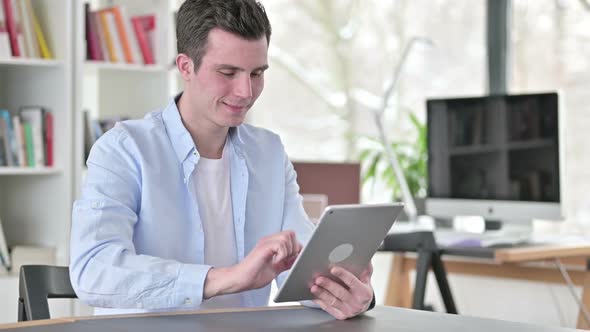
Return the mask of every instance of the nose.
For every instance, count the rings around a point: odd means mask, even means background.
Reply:
[[[248,98],[252,97],[252,83],[251,79],[248,75],[244,75],[235,81],[234,92],[236,96],[243,98]]]

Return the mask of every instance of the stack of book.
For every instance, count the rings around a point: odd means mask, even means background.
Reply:
[[[43,30],[31,4],[31,0],[0,0],[0,58],[17,57],[22,57],[52,59],[53,56],[47,44]]]
[[[123,116],[103,119],[99,120],[91,116],[88,110],[83,110],[84,132],[84,138],[85,156],[85,160],[87,160],[91,149],[94,144],[105,132],[109,130],[115,126],[117,122],[124,121],[129,119],[129,117]]]
[[[3,229],[1,218],[0,220],[0,274],[12,273],[13,274],[18,274],[21,266],[26,265],[42,264],[43,265],[56,265],[56,255],[55,248],[51,247],[43,247],[24,245],[12,245],[10,252]]]
[[[41,107],[35,106],[22,107],[16,115],[12,115],[9,111],[0,109],[0,166],[19,167],[36,167],[53,166],[53,118],[52,113]]]
[[[90,11],[90,7],[87,3],[85,6],[87,57],[88,60],[102,61],[118,63],[141,64],[155,64],[155,56],[156,16],[152,15],[128,16],[124,6],[115,6],[101,9],[94,11]]]

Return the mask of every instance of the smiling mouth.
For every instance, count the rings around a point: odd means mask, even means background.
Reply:
[[[232,105],[224,102],[223,105],[224,105],[231,111],[235,113],[240,113],[246,110],[247,109],[247,105]]]

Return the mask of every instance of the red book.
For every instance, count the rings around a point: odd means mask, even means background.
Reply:
[[[154,35],[155,25],[155,15],[146,15],[144,16],[135,16],[131,18],[133,28],[135,32],[137,39],[145,64],[155,64],[152,45],[151,46],[150,35]]]
[[[88,55],[90,60],[96,60],[100,61],[104,60],[104,59],[100,42],[98,30],[100,28],[98,25],[96,14],[92,12],[88,12],[88,15],[86,15],[87,23],[87,31]]]
[[[2,0],[3,2],[4,10],[6,18],[6,24],[13,56],[18,57],[20,56],[20,50],[18,42],[18,34],[19,32],[17,28],[17,24],[15,19],[15,15],[13,11],[14,9],[12,5],[12,0]]]
[[[46,166],[54,166],[53,150],[54,151],[53,129],[54,131],[53,124],[53,117],[51,112],[47,111],[45,113],[45,146]]]

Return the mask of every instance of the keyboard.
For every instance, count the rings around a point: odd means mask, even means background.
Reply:
[[[483,233],[473,233],[459,232],[448,230],[438,230],[434,233],[437,245],[447,247],[510,247],[525,244],[529,241],[531,236],[530,233],[505,233],[501,231],[490,231]]]

